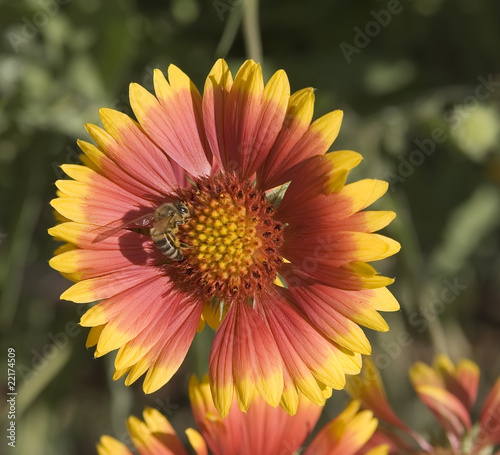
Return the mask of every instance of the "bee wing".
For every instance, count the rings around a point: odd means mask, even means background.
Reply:
[[[155,212],[154,211],[147,214],[126,222],[120,224],[116,226],[117,221],[114,221],[105,226],[96,228],[95,231],[100,231],[93,240],[92,243],[97,243],[102,241],[116,234],[122,230],[128,227],[146,227],[154,220],[155,216]]]

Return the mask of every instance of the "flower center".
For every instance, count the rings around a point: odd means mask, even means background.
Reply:
[[[256,189],[249,183],[239,181],[236,177],[229,175],[220,175],[212,177],[203,177],[196,180],[194,186],[178,190],[179,198],[188,205],[190,213],[190,222],[180,226],[177,234],[178,240],[188,246],[183,250],[184,260],[170,265],[173,280],[181,285],[183,289],[208,300],[215,297],[227,302],[235,298],[247,298],[269,285],[276,277],[276,268],[283,262],[278,250],[283,242],[283,225],[273,219],[274,206],[267,201],[264,193]]]

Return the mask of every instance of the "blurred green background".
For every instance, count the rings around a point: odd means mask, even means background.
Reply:
[[[375,265],[381,272],[398,278],[391,289],[401,302],[401,312],[385,315],[392,330],[387,334],[369,333],[375,362],[381,370],[395,408],[408,422],[425,429],[431,418],[416,401],[408,383],[406,370],[417,358],[429,362],[437,351],[448,352],[454,360],[466,356],[478,362],[482,370],[480,401],[500,371],[500,89],[500,3],[494,0],[309,1],[289,0],[247,3],[248,11],[258,5],[258,15],[244,14],[244,0],[184,0],[168,1],[100,0],[0,0],[0,323],[3,359],[9,345],[17,350],[17,454],[83,455],[95,453],[95,444],[104,432],[128,442],[124,421],[130,413],[139,415],[146,404],[163,410],[180,434],[192,423],[186,391],[190,371],[204,372],[203,337],[210,337],[209,328],[196,342],[181,370],[167,386],[149,397],[142,394],[142,380],[128,388],[110,380],[113,355],[93,361],[93,352],[84,348],[87,330],[76,325],[84,308],[58,298],[70,283],[47,265],[56,245],[46,233],[54,221],[49,202],[55,195],[54,181],[61,177],[60,164],[78,162],[77,138],[89,139],[83,127],[85,122],[98,123],[98,108],[109,107],[131,113],[127,99],[129,82],[138,82],[151,91],[153,69],[176,64],[192,78],[200,90],[216,57],[225,57],[233,71],[250,55],[262,63],[266,79],[278,68],[286,69],[293,91],[309,86],[317,87],[315,118],[335,108],[345,111],[343,127],[333,149],[354,149],[366,158],[352,178],[372,177],[388,180],[392,187],[376,207],[398,211],[398,219],[384,232],[402,242],[402,251],[394,258]],[[329,402],[321,420],[330,420],[347,401],[346,393],[338,392]],[[7,361],[0,380],[4,394]],[[2,430],[6,412],[2,406]]]

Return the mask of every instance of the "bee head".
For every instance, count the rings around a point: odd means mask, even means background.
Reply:
[[[180,201],[181,202],[176,203],[176,207],[181,215],[185,216],[186,217],[190,215],[190,214],[189,210],[187,206],[184,202]]]

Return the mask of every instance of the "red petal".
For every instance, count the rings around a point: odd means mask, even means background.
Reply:
[[[231,397],[222,392],[232,388],[230,384],[234,384],[241,409],[246,410],[254,394],[254,390],[273,406],[277,406],[281,397],[283,386],[283,380],[281,358],[277,347],[269,331],[255,311],[246,303],[234,302],[226,315],[223,323],[217,332],[210,357],[210,374],[213,384],[213,388],[217,388],[217,394],[214,400],[216,407],[222,415],[230,404]]]
[[[324,404],[324,397],[319,384],[338,389],[344,388],[345,380],[344,372],[336,356],[335,351],[330,343],[324,338],[310,325],[293,310],[283,295],[287,295],[289,299],[294,299],[284,290],[276,291],[272,289],[265,294],[257,295],[254,304],[260,315],[266,320],[281,353],[286,368],[297,388],[312,401],[318,404]]]
[[[487,397],[483,406],[480,418],[480,433],[477,438],[481,445],[482,446],[488,444],[500,444],[500,378],[498,378]]]

